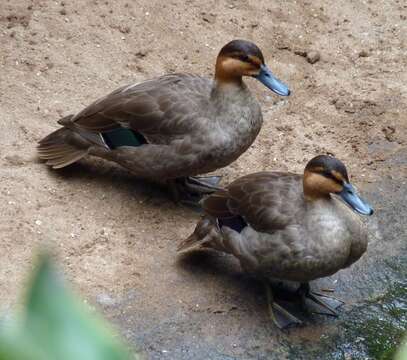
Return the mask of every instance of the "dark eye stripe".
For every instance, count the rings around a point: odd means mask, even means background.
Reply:
[[[339,178],[337,178],[330,172],[323,172],[322,175],[328,178],[333,180],[337,183],[342,185],[343,183],[343,181],[338,179]]]
[[[256,66],[259,65],[255,63],[247,54],[243,53],[234,53],[230,55],[232,56],[231,57],[235,58],[243,62],[249,63]]]

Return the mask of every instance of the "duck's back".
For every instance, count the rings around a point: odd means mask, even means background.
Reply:
[[[210,172],[229,164],[239,157],[254,141],[260,129],[262,122],[260,107],[244,84],[231,87],[218,86],[211,80],[196,75],[184,74],[170,74],[138,84],[125,86],[96,101],[77,114],[63,118],[58,122],[66,129],[60,129],[41,140],[39,148],[42,157],[53,167],[64,167],[88,154],[104,158],[124,166],[138,176],[146,178],[172,179],[177,177],[190,176]]]
[[[291,223],[296,222],[297,214],[304,202],[301,188],[302,176],[290,173],[274,172],[268,172],[264,171],[244,176],[230,183],[225,190],[218,191],[205,199],[202,204],[205,213],[223,223],[234,217],[239,217],[243,219],[246,225],[252,227],[255,231],[272,233],[278,230],[283,229]]]
[[[347,207],[337,200],[329,198],[313,202],[306,201],[303,196],[302,175],[264,172],[246,176],[235,181],[224,191],[210,196],[204,203],[205,212],[215,219],[220,229],[219,236],[212,236],[212,246],[232,254],[238,258],[246,271],[260,273],[267,276],[284,280],[307,281],[330,275],[352,264],[365,252],[367,244],[367,232],[361,221]]]
[[[197,75],[187,74],[170,74],[140,83],[123,86],[104,97],[96,101],[70,119],[75,125],[85,130],[100,132],[112,131],[120,127],[128,128],[153,136],[159,133],[164,140],[166,135],[180,134],[192,131],[195,124],[207,110],[210,105],[210,94],[212,86],[212,81]]]

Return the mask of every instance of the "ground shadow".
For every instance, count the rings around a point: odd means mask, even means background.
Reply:
[[[203,286],[208,283],[217,284],[217,286],[224,288],[232,293],[239,294],[239,298],[246,302],[256,303],[259,307],[259,311],[264,311],[265,316],[268,316],[267,300],[264,282],[261,278],[252,274],[248,274],[243,272],[237,260],[229,255],[222,254],[212,250],[202,250],[184,254],[180,256],[177,262],[177,267],[192,274],[196,281],[201,282]],[[305,307],[298,292],[299,284],[276,281],[267,281],[271,286],[275,300],[296,316],[307,323],[315,323],[319,317],[314,315],[328,315],[320,307],[312,303],[307,303]]]
[[[175,204],[168,189],[165,185],[144,179],[138,178],[129,171],[122,167],[113,163],[108,162],[101,159],[91,158],[93,159],[83,159],[78,162],[61,169],[53,169],[47,167],[50,176],[57,179],[62,179],[75,184],[90,183],[96,184],[102,188],[111,191],[112,187],[117,191],[125,192],[128,196],[133,198],[138,201],[143,200],[143,203],[149,204],[164,203],[171,205]]]

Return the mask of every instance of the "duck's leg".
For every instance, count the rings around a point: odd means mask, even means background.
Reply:
[[[179,203],[181,199],[181,193],[179,187],[176,182],[175,180],[168,180],[167,183],[168,188],[171,195],[172,200],[176,203]]]
[[[309,283],[301,283],[299,290],[298,290],[302,298],[304,303],[306,298],[311,300],[320,306],[329,311],[322,313],[324,314],[337,317],[338,315],[336,309],[343,305],[344,301],[335,298],[321,293],[311,291]]]
[[[297,318],[285,309],[275,302],[271,287],[269,283],[265,281],[264,283],[266,288],[268,307],[270,317],[278,328],[283,329],[295,325],[301,325],[302,321]]]
[[[197,192],[201,194],[209,194],[222,189],[218,186],[218,185],[221,179],[221,176],[201,176],[199,177],[186,177],[185,180],[185,186],[193,192]]]
[[[174,201],[177,203],[182,203],[188,205],[198,206],[200,201],[204,195],[209,194],[221,189],[217,185],[222,177],[218,176],[212,176],[210,177],[185,177],[173,179],[168,181],[168,185]]]
[[[186,186],[185,181],[186,183],[186,178],[177,178],[166,181],[173,200],[175,203],[190,206],[197,209],[200,209],[200,203],[199,203],[203,196],[202,194],[196,191],[193,191]]]

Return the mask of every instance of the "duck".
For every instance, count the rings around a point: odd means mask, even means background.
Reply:
[[[328,315],[337,316],[336,308],[343,303],[339,300],[311,290],[309,282],[322,277],[327,277],[355,263],[366,252],[368,241],[368,233],[366,224],[359,215],[373,215],[373,208],[359,196],[355,188],[350,182],[345,165],[335,157],[327,155],[319,155],[310,160],[305,167],[303,174],[264,171],[250,174],[239,178],[229,184],[225,189],[212,193],[202,200],[203,214],[192,234],[178,246],[178,251],[183,254],[194,250],[211,249],[232,255],[238,260],[243,270],[264,282],[266,286],[269,314],[279,329],[302,324],[300,320],[275,301],[271,287],[272,282],[287,282],[295,285],[303,305],[307,299],[323,307]]]
[[[216,59],[214,79],[187,73],[168,74],[139,83],[123,86],[96,101],[77,113],[66,116],[58,121],[60,128],[40,140],[37,148],[39,157],[54,169],[62,168],[78,161],[89,154],[119,164],[138,177],[167,184],[175,200],[184,196],[188,199],[218,190],[219,176],[199,176],[229,165],[250,147],[262,127],[263,119],[260,105],[244,82],[242,77],[253,77],[279,96],[290,96],[289,87],[278,79],[267,66],[262,52],[255,43],[244,40],[232,40],[221,49]]]

